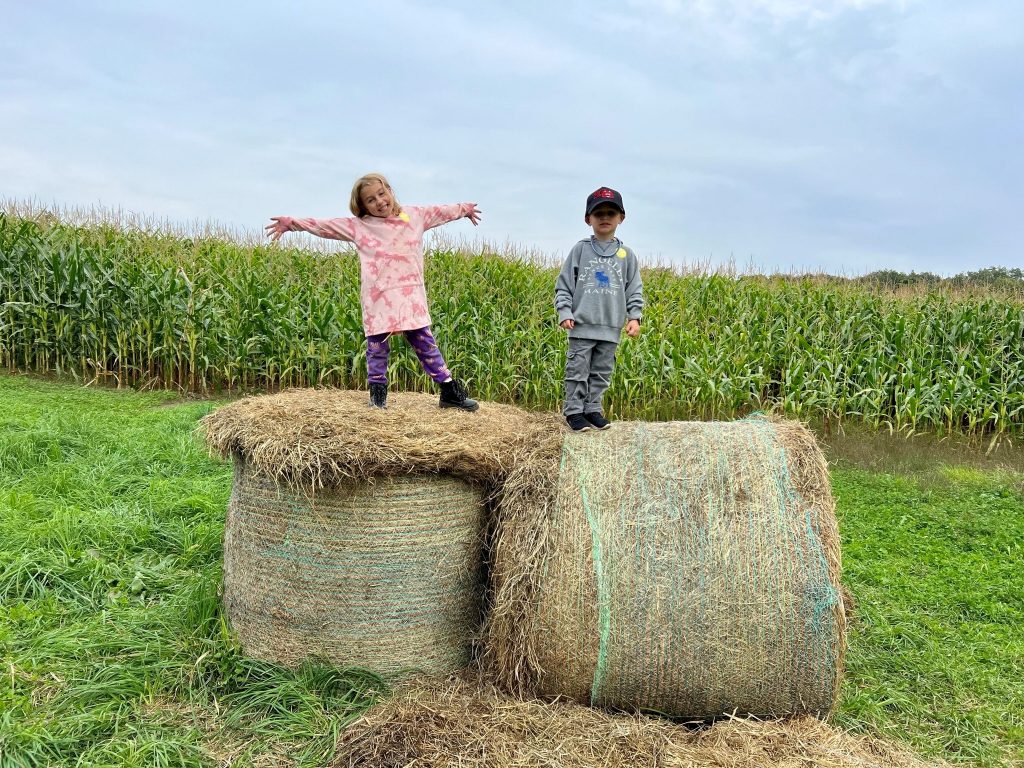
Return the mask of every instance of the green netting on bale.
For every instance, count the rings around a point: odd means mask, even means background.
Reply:
[[[292,666],[310,657],[323,657],[338,665],[365,667],[391,679],[415,670],[435,675],[452,673],[468,663],[471,641],[478,631],[482,588],[480,562],[483,497],[481,491],[459,479],[442,475],[412,475],[341,481],[312,495],[255,473],[243,457],[236,455],[234,484],[225,527],[224,600],[228,620],[248,655]]]
[[[797,424],[757,418],[731,423],[619,423],[607,432],[568,436],[564,442],[557,494],[545,513],[551,518],[528,547],[544,553],[531,596],[532,614],[523,617],[532,634],[524,654],[535,661],[536,692],[614,708],[654,710],[685,717],[704,718],[735,712],[765,716],[829,712],[837,695],[842,666],[845,626],[839,592],[839,542],[826,465],[810,433]],[[517,567],[505,558],[494,565],[502,583],[517,583],[507,575]],[[501,535],[522,536],[522,532],[506,530]]]

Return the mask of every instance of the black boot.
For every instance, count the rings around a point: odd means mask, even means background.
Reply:
[[[468,397],[467,391],[464,385],[458,380],[453,379],[439,384],[441,389],[439,404],[441,408],[459,408],[470,412],[478,410],[479,405],[476,401]]]
[[[386,408],[387,394],[387,385],[379,383],[369,383],[369,406],[373,408]]]

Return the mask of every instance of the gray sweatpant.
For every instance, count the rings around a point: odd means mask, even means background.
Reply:
[[[614,365],[617,342],[570,337],[564,377],[565,381],[565,396],[563,410],[565,416],[586,412],[591,413],[602,411],[602,398],[610,383]]]

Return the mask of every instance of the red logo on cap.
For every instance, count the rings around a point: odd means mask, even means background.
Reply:
[[[614,194],[610,189],[606,188],[601,188],[593,194],[598,197],[609,198],[614,197]]]

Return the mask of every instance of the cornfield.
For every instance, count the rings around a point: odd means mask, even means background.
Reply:
[[[727,418],[763,409],[826,425],[854,421],[900,433],[927,432],[999,437],[1024,433],[1024,296],[1014,292],[882,291],[832,278],[692,273],[654,267],[644,270],[646,306],[641,337],[622,343],[607,406],[620,419]],[[365,343],[360,319],[358,263],[354,256],[244,242],[213,236],[191,236],[97,223],[77,225],[50,215],[25,215],[0,211],[0,364],[12,371],[65,375],[122,386],[171,388],[200,393],[270,390],[293,386],[365,387]],[[441,247],[427,253],[427,278],[434,332],[455,374],[469,382],[474,396],[545,410],[559,407],[566,340],[551,307],[557,267],[506,253]],[[405,343],[394,344],[390,367],[392,387],[429,391],[433,388]]]

